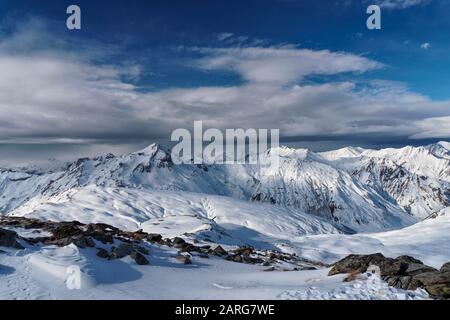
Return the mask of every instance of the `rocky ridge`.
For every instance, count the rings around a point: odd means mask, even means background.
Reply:
[[[18,250],[23,249],[26,245],[37,246],[54,246],[63,247],[73,244],[82,249],[93,248],[97,249],[97,257],[110,260],[119,259],[129,256],[139,265],[146,265],[151,264],[151,245],[165,246],[177,249],[178,253],[174,258],[182,264],[192,264],[193,259],[202,258],[219,257],[232,262],[259,265],[270,268],[266,271],[282,270],[287,271],[308,270],[327,266],[318,262],[309,261],[292,254],[284,253],[271,250],[257,250],[249,246],[225,250],[220,244],[213,248],[210,244],[191,243],[180,237],[162,239],[161,234],[147,233],[140,230],[134,232],[124,231],[104,223],[84,224],[76,221],[68,222],[59,222],[45,221],[20,217],[0,217],[0,246],[13,248]],[[21,230],[33,230],[37,235],[42,232],[47,232],[52,236],[21,237],[16,231]]]
[[[386,257],[379,253],[368,255],[350,255],[334,264],[329,273],[330,276],[338,274],[349,274],[345,281],[351,281],[357,278],[361,274],[372,271],[374,266],[378,267],[380,272],[379,276],[391,286],[401,289],[408,290],[417,290],[419,287],[425,290],[433,297],[439,299],[450,299],[450,262],[443,265],[440,270],[433,268],[422,263],[421,261],[409,256],[400,256],[394,259]]]

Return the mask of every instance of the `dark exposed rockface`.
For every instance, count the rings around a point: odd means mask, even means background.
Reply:
[[[6,247],[10,247],[18,249],[23,249],[23,247],[17,240],[17,234],[16,232],[0,228],[0,246]]]
[[[409,256],[401,256],[394,259],[385,257],[380,253],[369,255],[350,255],[334,264],[329,273],[330,276],[338,274],[346,273],[350,274],[366,272],[370,266],[379,266],[381,278],[386,281],[389,285],[400,289],[409,290],[415,290],[419,288],[423,288],[433,297],[440,299],[450,299],[450,263],[444,264],[440,270],[424,265],[421,261]]]

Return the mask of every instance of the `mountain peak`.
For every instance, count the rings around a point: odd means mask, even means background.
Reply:
[[[445,141],[441,141],[439,142],[438,142],[429,146],[428,145],[428,150],[435,156],[439,157],[440,158],[450,159],[450,143]]]
[[[160,144],[154,143],[153,143],[148,146],[147,147],[136,152],[133,153],[137,154],[148,155],[153,155],[160,151],[166,154],[170,154],[171,153],[171,149],[168,147]]]
[[[450,142],[444,141],[440,141],[438,142],[434,145],[439,146],[445,149],[450,151]]]

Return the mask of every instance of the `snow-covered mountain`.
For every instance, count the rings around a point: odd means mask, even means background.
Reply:
[[[307,261],[316,261],[319,269],[285,273],[265,266],[232,262],[216,256],[207,258],[192,254],[192,265],[184,265],[176,258],[180,249],[150,243],[150,266],[141,266],[129,257],[111,261],[99,258],[95,248],[80,248],[73,244],[61,247],[50,245],[27,246],[20,254],[14,249],[1,247],[0,256],[0,299],[51,299],[55,298],[88,299],[122,298],[149,299],[255,298],[268,299],[380,299],[379,291],[367,285],[366,281],[343,282],[344,275],[328,276],[329,269],[322,263],[333,263],[350,254],[368,254],[379,252],[391,258],[406,254],[420,259],[437,269],[450,259],[448,247],[450,219],[449,156],[450,145],[443,142],[425,147],[376,150],[349,148],[321,153],[283,147],[266,153],[265,158],[280,154],[280,165],[278,169],[249,165],[176,165],[172,162],[169,149],[155,144],[137,152],[121,156],[108,155],[64,164],[54,161],[21,168],[0,169],[0,214],[56,221],[76,221],[84,223],[104,223],[126,230],[160,234],[165,238],[180,237],[199,246],[219,245],[227,250],[250,246],[264,252],[283,252]],[[426,291],[405,292],[383,284],[383,299],[429,299]],[[81,290],[66,290],[67,268],[79,267],[83,284]],[[42,231],[12,228],[25,237],[46,236]],[[191,290],[179,290],[186,286]]]
[[[346,148],[335,151],[320,153],[283,147],[276,151],[281,155],[280,165],[277,170],[256,165],[173,165],[169,149],[155,144],[137,152],[121,156],[108,155],[90,159],[86,158],[65,165],[37,166],[26,169],[0,169],[0,213],[14,215],[45,215],[45,208],[57,204],[62,216],[68,210],[67,204],[85,203],[85,210],[78,210],[81,215],[102,215],[106,209],[99,209],[99,203],[127,203],[124,210],[115,210],[118,216],[132,216],[143,211],[144,216],[136,220],[140,223],[158,215],[158,209],[162,212],[177,212],[177,208],[167,203],[159,208],[150,206],[139,207],[136,203],[140,199],[153,199],[158,190],[167,196],[176,192],[178,198],[194,207],[202,203],[202,197],[208,199],[212,196],[226,197],[235,202],[229,205],[240,207],[249,202],[260,202],[267,203],[265,208],[278,207],[281,223],[287,225],[289,215],[307,215],[329,225],[327,231],[336,228],[343,232],[363,232],[395,229],[411,225],[448,207],[450,203],[450,143],[442,142],[424,147],[407,147],[400,149],[366,150],[359,148]],[[133,200],[114,199],[122,192],[133,194]],[[273,150],[266,153],[266,157],[273,157]],[[195,201],[190,198],[193,194],[199,194]]]
[[[422,219],[434,214],[450,205],[450,144],[446,142],[441,142],[425,147],[407,147],[399,149],[370,150],[347,148],[331,152],[321,153],[322,157],[329,160],[331,164],[347,172],[362,183],[373,188],[381,194],[385,194],[385,198],[392,198],[398,205],[417,218]]]

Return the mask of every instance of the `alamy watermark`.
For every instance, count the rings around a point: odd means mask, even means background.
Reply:
[[[367,20],[366,24],[368,29],[371,30],[380,30],[381,28],[381,10],[380,6],[376,5],[369,5],[367,9],[367,14],[371,14],[370,15]]]
[[[181,128],[174,130],[171,136],[171,142],[178,142],[172,149],[172,161],[176,164],[256,164],[277,169],[279,164],[279,129],[226,129],[223,131],[214,128],[204,129],[202,121],[194,121],[194,131],[192,135],[189,130]]]
[[[69,30],[81,30],[81,8],[77,5],[71,5],[67,7],[66,12],[69,15],[66,21],[66,25]],[[369,30],[381,30],[381,9],[379,5],[371,5],[367,7],[366,13],[370,15],[366,21],[366,25]]]
[[[67,276],[65,284],[66,284],[67,289],[72,290],[80,290],[81,288],[81,271],[79,266],[75,265],[70,265],[66,270]]]
[[[81,10],[79,6],[77,5],[69,5],[71,6],[67,7],[66,13],[69,15],[66,21],[66,23],[67,29],[72,30],[81,30]]]

